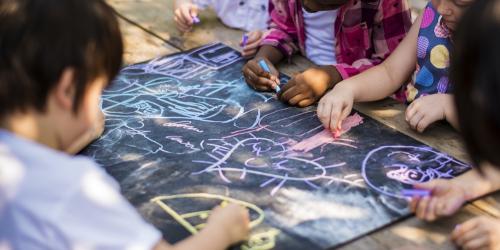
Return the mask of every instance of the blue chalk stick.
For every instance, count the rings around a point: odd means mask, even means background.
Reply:
[[[242,38],[242,42],[241,47],[245,47],[247,43],[249,38],[247,34],[244,34]]]
[[[192,16],[193,22],[193,23],[197,24],[201,22],[199,18],[196,16]]]
[[[275,91],[277,93],[279,93],[281,91],[280,86],[276,86]]]
[[[402,195],[408,197],[412,197],[416,196],[423,197],[427,197],[431,195],[431,191],[430,190],[416,189],[403,189],[401,192]]]
[[[260,67],[265,71],[269,73],[271,73],[271,71],[269,67],[266,62],[262,59],[258,62]]]
[[[266,62],[262,59],[258,61],[258,63],[261,68],[265,71],[269,73],[271,73],[271,71],[269,67]],[[281,90],[278,84],[275,89],[276,94],[277,93],[281,91]]]

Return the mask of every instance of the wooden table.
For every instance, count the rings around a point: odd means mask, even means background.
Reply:
[[[137,63],[161,55],[183,51],[215,41],[220,41],[237,49],[243,32],[225,27],[213,13],[205,11],[200,16],[201,22],[190,34],[182,34],[177,31],[173,19],[173,0],[106,0],[116,9],[124,36],[125,48],[125,64]],[[431,223],[424,222],[412,217],[379,230],[341,247],[340,249],[455,249],[454,245],[449,240],[450,233],[457,223],[461,223],[478,215],[484,215],[500,217],[500,193],[498,192],[467,204],[454,216]],[[355,108],[361,112],[397,130],[422,142],[466,162],[467,157],[458,133],[447,124],[439,123],[427,130],[423,135],[412,130],[404,120],[404,114],[405,106],[390,99],[376,102],[356,104]],[[279,65],[280,72],[293,75],[313,64],[301,56],[295,56],[291,63]]]

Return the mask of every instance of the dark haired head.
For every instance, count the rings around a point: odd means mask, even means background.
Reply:
[[[72,68],[75,73],[75,91],[74,106],[76,111],[88,86],[93,80],[103,76],[111,80],[118,72],[122,62],[123,45],[119,28],[114,12],[103,0],[1,0],[0,5],[0,119],[16,112],[23,112],[32,109],[43,113],[48,95],[57,83],[65,69]]]
[[[455,97],[460,125],[467,149],[474,164],[480,167],[482,163],[490,163],[500,167],[500,42],[500,0],[477,0],[464,14],[454,35],[455,47],[451,59],[450,77],[455,86]]]

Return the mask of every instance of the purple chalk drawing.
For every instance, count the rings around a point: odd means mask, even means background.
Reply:
[[[421,183],[440,178],[450,179],[470,169],[470,166],[460,162],[443,153],[437,152],[430,148],[424,147],[394,145],[379,147],[368,153],[362,164],[362,175],[367,185],[378,192],[382,194],[398,198],[405,198],[401,194],[401,190],[417,183]]]
[[[256,137],[252,137],[240,140],[235,137],[223,139],[211,139],[204,146],[205,149],[212,148],[207,155],[210,159],[208,160],[194,160],[193,162],[209,165],[202,170],[192,174],[197,175],[208,173],[214,173],[227,183],[248,179],[250,175],[266,177],[264,182],[260,183],[260,187],[265,187],[271,184],[276,186],[269,192],[273,195],[287,182],[301,182],[315,189],[320,187],[313,182],[324,180],[328,185],[334,182],[340,182],[361,187],[363,186],[357,182],[344,178],[335,177],[328,174],[327,169],[334,168],[343,166],[347,163],[341,161],[325,166],[319,163],[325,157],[319,157],[315,159],[311,159],[303,157],[289,149],[290,141],[277,142],[273,139]]]

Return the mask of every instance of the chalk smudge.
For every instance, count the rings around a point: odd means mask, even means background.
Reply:
[[[354,148],[358,148],[355,146],[348,143],[354,141],[346,139],[335,139],[331,131],[326,129],[310,137],[303,140],[291,147],[292,150],[297,151],[308,152],[320,146],[327,144],[333,144],[346,146]],[[339,135],[345,134],[353,128],[363,123],[363,117],[356,113],[348,117],[342,122],[342,130]]]

